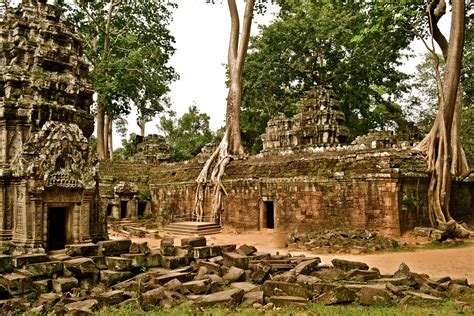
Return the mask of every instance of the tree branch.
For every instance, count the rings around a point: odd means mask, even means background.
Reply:
[[[244,17],[242,32],[239,45],[238,50],[236,65],[236,70],[241,78],[242,75],[244,62],[247,52],[249,43],[251,28],[253,17],[253,13],[255,0],[247,0]]]

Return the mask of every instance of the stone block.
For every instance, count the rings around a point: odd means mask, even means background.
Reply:
[[[175,254],[175,246],[171,244],[162,244],[160,248],[160,251],[163,256],[174,256]]]
[[[245,270],[233,266],[231,267],[230,267],[229,271],[222,276],[223,280],[231,283],[233,282],[244,281],[245,279]]]
[[[128,259],[129,259],[133,262],[131,262],[132,268],[139,269],[145,267],[147,267],[147,264],[145,254],[139,253],[135,254],[122,254],[121,257]]]
[[[236,250],[236,245],[234,244],[224,244],[226,245],[222,245],[218,246],[222,249],[222,252],[235,252]]]
[[[64,294],[68,292],[72,289],[79,286],[79,280],[73,277],[59,277],[57,278],[52,280],[52,286],[54,291],[59,294]]]
[[[344,260],[340,259],[333,259],[331,262],[335,268],[345,271],[349,271],[354,269],[363,270],[368,270],[369,266],[365,263],[361,262]]]
[[[216,245],[211,245],[210,248],[210,256],[211,258],[214,257],[222,256],[223,254],[223,248],[222,246]],[[232,247],[230,247],[228,245],[223,247],[226,247],[229,249],[232,249]],[[234,251],[235,249],[235,244],[234,246]]]
[[[262,289],[264,292],[264,296],[267,297],[278,295],[287,296],[297,296],[305,298],[309,298],[309,294],[307,289],[296,283],[292,283],[276,281],[272,281],[268,280],[263,284]]]
[[[79,279],[79,286],[81,289],[90,290],[96,286],[99,282],[99,274],[98,274],[87,277]]]
[[[236,249],[236,252],[244,256],[248,256],[253,254],[253,253],[257,252],[257,249],[253,246],[251,246],[244,244],[242,245]]]
[[[106,306],[111,306],[116,305],[120,303],[129,298],[129,296],[125,295],[123,290],[113,290],[112,291],[108,291],[94,296],[95,300],[96,298],[99,304],[99,307]]]
[[[192,253],[193,251],[193,257],[196,259],[201,259],[210,258],[211,256],[211,250],[213,246],[199,246],[201,247],[197,247],[193,248]]]
[[[98,250],[99,246],[97,244],[89,243],[86,243],[82,244],[77,244],[67,245],[65,251],[66,255],[73,257],[76,256],[86,257],[97,256],[98,254]]]
[[[189,262],[187,257],[185,256],[162,256],[161,260],[161,266],[168,269],[174,269],[188,265]]]
[[[430,295],[422,293],[411,291],[406,292],[406,296],[400,300],[400,305],[419,305],[420,303],[429,304],[434,304],[436,305],[444,301],[442,300],[444,299]]]
[[[105,284],[109,286],[125,280],[130,278],[134,275],[132,272],[128,271],[119,271],[105,270],[101,270],[99,274],[100,274],[100,281]]]
[[[33,288],[35,292],[39,294],[48,293],[51,289],[51,283],[52,285],[51,279],[43,279],[45,280],[41,280],[33,281]]]
[[[96,266],[99,270],[104,270],[108,269],[106,261],[106,257],[104,256],[92,256],[94,257],[89,258],[93,260]]]
[[[93,259],[89,258],[82,257],[78,257],[73,259],[67,260],[63,262],[64,268],[66,270],[73,274],[72,275],[76,276],[80,278],[86,278],[99,273],[99,270],[96,265]]]
[[[106,262],[109,270],[118,271],[128,271],[132,270],[132,260],[127,258],[117,257],[106,257]]]
[[[345,274],[342,270],[336,269],[323,269],[313,273],[313,276],[315,276],[323,280],[332,282],[346,279],[346,272]]]
[[[322,304],[326,305],[345,304],[351,303],[356,299],[356,295],[354,291],[343,286],[339,286],[328,292],[326,292],[317,297],[317,301]]]
[[[56,293],[44,293],[39,295],[37,302],[38,305],[43,305],[48,308],[52,307],[53,306],[60,300],[61,297],[62,296]]]
[[[271,266],[259,263],[259,264],[254,265],[251,270],[251,271],[250,277],[254,283],[260,284],[264,282],[269,276],[271,271]]]
[[[28,255],[24,255],[13,257],[12,261],[13,263],[13,267],[17,268],[21,268],[29,264],[44,262],[50,261],[47,255],[45,254],[30,254]]]
[[[12,257],[8,255],[6,255],[0,254],[0,274],[5,274],[9,273],[13,271],[13,266]]]
[[[194,248],[197,247],[202,247],[206,246],[206,238],[203,236],[199,236],[201,237],[193,237],[185,238],[181,239],[181,245],[184,246],[190,246]]]
[[[296,267],[292,269],[295,273],[297,277],[300,274],[306,275],[310,275],[312,272],[316,270],[318,266],[321,262],[320,258],[313,258],[315,259],[306,260],[299,263]]]
[[[167,290],[171,292],[175,292],[179,293],[183,295],[187,295],[191,293],[190,292],[187,288],[183,286],[183,283],[176,279],[172,279],[163,285]]]
[[[147,267],[160,267],[162,264],[162,259],[161,261],[162,255],[158,253],[151,253],[147,255],[146,256],[146,263]]]
[[[392,303],[392,299],[388,291],[382,288],[375,286],[362,286],[360,292],[360,303],[363,305],[379,305],[388,304]]]
[[[130,251],[128,252],[135,254],[139,253],[145,255],[150,253],[150,250],[148,242],[144,241],[146,242],[132,242],[131,246],[130,247]]]
[[[253,291],[249,292],[245,292],[240,307],[244,308],[248,308],[253,307],[254,304],[259,304],[263,305],[264,303],[264,295],[263,291]]]
[[[193,275],[191,273],[187,272],[170,272],[170,273],[163,275],[157,277],[152,280],[156,284],[163,285],[169,281],[173,279],[176,279],[183,283],[191,281],[193,279]]]
[[[63,262],[59,261],[48,261],[50,262],[45,262],[29,264],[25,266],[25,269],[31,273],[33,278],[35,279],[42,278],[50,278],[54,276],[52,275],[62,275],[63,273]]]
[[[260,252],[258,251],[249,256],[250,261],[251,260],[270,260],[271,255],[270,254],[265,252]]]
[[[224,252],[223,255],[224,263],[223,261],[224,266],[228,267],[232,267],[233,266],[244,270],[248,269],[249,259],[247,256],[243,256],[237,253],[233,252]]]
[[[173,237],[165,236],[161,239],[160,243],[160,247],[162,247],[168,245],[174,245],[174,239]]]
[[[195,300],[194,300],[193,304],[200,307],[204,307],[211,306],[217,304],[225,305],[229,306],[236,305],[240,304],[244,295],[244,291],[240,289],[231,289],[227,290],[205,295],[203,295]]]
[[[266,298],[267,303],[273,303],[275,307],[285,307],[289,306],[298,307],[303,307],[307,306],[309,302],[308,299],[302,297],[296,296],[273,296]]]
[[[160,306],[161,299],[162,300],[166,298],[165,289],[164,287],[160,287],[147,291],[141,295],[141,300],[140,304],[141,306],[145,311],[151,309],[156,308],[156,306]]]
[[[474,301],[474,289],[470,287],[463,285],[462,285],[454,283],[450,284],[447,290],[447,295],[451,298],[456,299],[460,299],[465,297],[466,296],[471,296],[472,298],[473,303]]]
[[[26,276],[22,274],[13,272],[15,273],[6,274],[0,277],[0,283],[4,285],[7,288],[10,295],[17,295],[27,293],[33,290],[33,282],[31,276]]]
[[[86,300],[75,302],[69,303],[64,306],[65,312],[69,315],[78,315],[91,314],[93,310],[97,309],[98,307],[98,301],[95,299],[86,299]]]
[[[249,282],[235,282],[230,284],[231,287],[244,290],[245,293],[255,291],[259,289],[259,286]]]
[[[206,294],[208,291],[210,286],[210,280],[206,279],[202,280],[196,280],[183,283],[183,286],[189,291],[194,294]]]
[[[221,265],[211,262],[203,260],[199,260],[199,258],[196,262],[199,267],[204,267],[216,274],[221,276],[222,274],[222,270]]]
[[[97,243],[98,247],[98,255],[101,256],[118,256],[125,253],[129,253],[129,251],[131,244],[131,240],[129,239],[123,239],[119,240],[114,240],[100,241]]]
[[[353,281],[364,282],[380,278],[380,272],[378,271],[370,271],[354,269],[355,270],[351,270],[346,274],[347,278]]]

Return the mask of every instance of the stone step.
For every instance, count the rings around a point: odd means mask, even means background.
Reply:
[[[165,231],[173,234],[184,235],[200,235],[198,236],[220,233],[221,227],[219,224],[206,222],[193,222],[190,221],[186,222],[177,222],[170,224],[165,227]]]

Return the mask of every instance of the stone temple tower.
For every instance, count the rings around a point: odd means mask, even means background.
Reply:
[[[90,113],[93,90],[88,81],[88,66],[82,55],[82,44],[63,17],[61,9],[38,0],[23,0],[18,7],[8,9],[0,23],[0,242],[4,247],[13,245],[16,253],[31,253],[64,248],[66,244],[84,243],[106,238],[105,216],[99,210],[97,200],[97,163],[94,155],[89,149],[87,138],[92,134],[94,126],[93,117]]]

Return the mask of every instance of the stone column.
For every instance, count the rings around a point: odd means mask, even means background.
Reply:
[[[0,179],[0,243],[4,241],[8,241],[12,239],[11,218],[12,210],[9,207],[7,200],[7,193],[5,180],[2,176]]]
[[[80,224],[81,228],[80,233],[80,240],[82,243],[91,242],[91,228],[90,224],[91,220],[91,203],[93,202],[94,192],[93,190],[84,190],[80,211],[81,211]]]
[[[30,230],[29,239],[31,239],[31,243],[34,248],[42,248],[43,220],[43,204],[42,197],[37,195],[30,195],[29,199],[30,201],[30,209],[31,215],[28,219],[31,221],[31,225]]]

